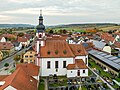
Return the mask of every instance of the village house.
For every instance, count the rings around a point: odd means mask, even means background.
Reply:
[[[0,53],[0,62],[3,58],[3,54],[1,50]]]
[[[3,76],[0,76],[0,90],[37,90],[38,88],[38,81],[36,79],[29,75],[27,71],[26,70],[25,68],[24,70],[25,66],[24,68],[20,67],[16,69],[15,72],[12,72],[14,73],[8,76],[7,75]]]
[[[0,42],[0,50],[3,51],[8,52],[10,54],[14,53],[15,49],[13,44],[10,42]]]
[[[92,42],[94,46],[94,48],[108,53],[111,54],[111,49],[112,51],[111,47],[112,46],[110,46],[106,43],[102,41],[94,40],[90,40],[90,42]]]
[[[23,47],[28,47],[30,43],[30,40],[28,38],[24,37],[18,37],[17,41],[21,43]]]
[[[6,42],[6,41],[5,37],[1,36],[0,37],[0,42]]]
[[[35,58],[36,52],[33,48],[32,46],[29,50],[28,49],[26,53],[25,51],[25,54],[23,56],[23,62],[26,63],[34,63],[35,65]]]
[[[17,40],[13,41],[12,42],[14,46],[16,51],[18,51],[22,49],[22,43],[17,41]]]
[[[8,41],[15,40],[17,37],[17,35],[11,34],[6,33],[8,34],[6,34],[0,35],[6,39],[6,41]]]
[[[107,33],[102,33],[101,38],[102,40],[100,41],[103,41],[107,43],[109,45],[113,45],[115,41],[115,39],[111,34]]]
[[[38,80],[39,83],[40,71],[39,72],[40,67],[35,65],[36,64],[29,63],[31,64],[17,64],[16,69],[20,68],[24,68],[22,69],[30,76],[31,76],[37,80]]]

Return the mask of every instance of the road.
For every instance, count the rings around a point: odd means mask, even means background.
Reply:
[[[5,63],[10,63],[8,64],[13,65],[14,61],[14,57],[16,54],[21,55],[22,53],[23,52],[24,52],[30,48],[32,46],[28,46],[30,47],[23,49],[19,51],[15,54],[11,56],[9,56],[9,57],[5,59],[0,62],[0,69],[2,69],[3,68]]]

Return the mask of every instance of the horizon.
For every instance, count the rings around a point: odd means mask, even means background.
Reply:
[[[93,23],[113,23],[120,24],[120,9],[119,5],[120,1],[118,0],[115,1],[111,0],[107,1],[108,0],[100,0],[102,1],[94,0],[95,1],[87,0],[63,0],[65,1],[57,0],[53,0],[55,1],[49,0],[35,0],[37,1],[31,0],[27,1],[21,0],[2,0],[2,2],[0,4],[0,24],[26,24],[37,25],[38,23],[38,19],[40,11],[41,8],[44,20],[44,25],[48,26],[55,25],[70,24],[74,24]]]

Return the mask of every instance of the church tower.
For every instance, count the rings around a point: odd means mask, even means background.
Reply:
[[[40,39],[44,37],[45,37],[45,26],[43,25],[43,21],[42,10],[40,10],[39,23],[40,24],[36,26],[37,32],[36,30],[36,34],[37,38],[41,38]]]

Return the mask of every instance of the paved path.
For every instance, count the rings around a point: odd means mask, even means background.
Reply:
[[[13,67],[14,60],[14,56],[17,54],[20,55],[31,47],[30,45],[28,48],[23,49],[12,55],[7,58],[2,60],[1,62],[0,60],[0,75],[4,75],[8,74],[8,70],[5,71],[4,69],[5,69],[4,65],[5,63],[9,63],[9,67]],[[10,69],[9,68],[9,70],[10,70]]]
[[[116,90],[107,82],[99,75],[93,70],[89,67],[88,67],[97,77],[101,77],[100,78],[103,82],[107,84],[107,86],[112,90]]]
[[[46,90],[48,90],[48,84],[47,79],[44,79],[45,89]]]

